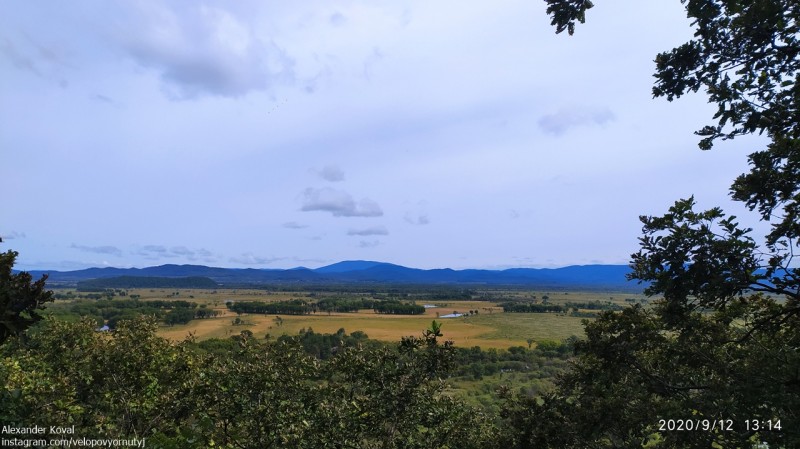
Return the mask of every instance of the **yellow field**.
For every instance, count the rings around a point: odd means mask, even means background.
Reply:
[[[296,335],[303,328],[312,328],[315,332],[334,333],[342,327],[348,334],[358,330],[365,332],[370,338],[386,341],[399,341],[402,336],[417,335],[430,326],[431,321],[437,320],[443,324],[442,330],[446,339],[453,340],[457,346],[465,347],[480,346],[484,348],[506,348],[512,346],[525,346],[528,338],[536,340],[549,339],[560,340],[571,335],[579,335],[583,333],[580,319],[552,314],[506,314],[488,302],[449,303],[447,308],[428,309],[424,315],[385,315],[366,310],[355,313],[325,313],[298,316],[281,315],[282,322],[280,326],[274,315],[245,314],[240,317],[247,324],[241,325],[232,325],[236,315],[225,310],[224,315],[213,319],[195,320],[187,325],[163,327],[160,332],[162,336],[176,340],[184,339],[191,333],[196,339],[221,338],[236,334],[246,329],[251,331],[258,339],[270,334],[273,338],[283,334]],[[480,314],[471,317],[451,318],[437,318],[437,311],[441,315],[478,309]]]

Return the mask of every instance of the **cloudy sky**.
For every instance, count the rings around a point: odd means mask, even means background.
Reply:
[[[19,250],[18,269],[75,269],[93,266],[140,267],[170,263],[263,268],[316,267],[347,259],[379,260],[420,268],[550,267],[596,263],[626,263],[637,248],[641,214],[661,214],[677,199],[694,194],[703,208],[718,204],[740,213],[727,199],[728,185],[746,166],[746,157],[760,142],[741,139],[702,153],[692,132],[709,122],[714,109],[701,94],[671,102],[650,98],[654,56],[687,40],[692,32],[679,1],[601,0],[573,37],[554,34],[542,1],[329,1],[282,2],[174,1],[6,1],[0,2],[0,186],[3,196],[0,219],[1,250]]]

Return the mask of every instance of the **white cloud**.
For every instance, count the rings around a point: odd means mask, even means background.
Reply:
[[[156,70],[159,74],[170,97],[180,99],[187,99],[209,94],[232,97],[242,96],[251,91],[269,89],[275,84],[293,82],[293,60],[272,41],[259,38],[249,24],[229,11],[205,6],[183,8],[179,13],[169,9],[168,3],[148,4],[139,10],[140,20],[134,22],[138,29],[126,33],[124,46],[129,55],[142,66]]]
[[[329,18],[330,23],[335,26],[340,26],[344,25],[347,21],[346,17],[339,12],[334,12],[336,13],[331,14]]]
[[[40,77],[41,73],[34,63],[33,59],[24,54],[13,42],[7,39],[3,39],[0,43],[0,53],[18,69],[28,71]]]
[[[375,201],[365,198],[356,203],[349,193],[328,188],[317,189],[311,188],[307,188],[303,193],[304,198],[303,202],[302,211],[321,211],[330,212],[333,216],[340,217],[375,217],[383,215],[383,211]]]
[[[344,171],[337,166],[333,165],[327,165],[317,172],[321,178],[327,181],[332,182],[339,182],[345,180]]]
[[[374,241],[360,241],[359,243],[359,247],[362,248],[372,248],[377,246],[381,243],[380,242],[376,240]]]
[[[103,103],[110,104],[115,104],[114,100],[107,96],[100,94],[96,94],[90,97],[92,98],[92,99]]]
[[[216,262],[217,258],[211,251],[202,248],[197,250],[196,251],[196,256],[200,258],[205,262]]]
[[[287,259],[283,257],[266,257],[258,256],[251,252],[247,252],[235,257],[231,257],[229,261],[237,264],[248,265],[268,265],[273,263],[279,261]]]
[[[409,223],[415,225],[426,225],[430,223],[430,220],[427,214],[416,214],[408,213],[404,216],[404,220]]]
[[[603,125],[615,120],[614,114],[607,108],[592,110],[578,109],[562,110],[554,114],[545,115],[539,119],[538,124],[540,128],[546,132],[557,136],[563,134],[571,128],[593,125]]]
[[[171,253],[178,256],[183,256],[189,258],[194,258],[196,252],[189,249],[184,246],[177,246],[175,247],[170,248]]]
[[[283,223],[282,227],[289,229],[303,229],[308,228],[308,225],[304,225],[293,221],[289,222],[287,222]]]
[[[113,255],[118,257],[122,257],[122,250],[114,246],[93,246],[77,245],[73,243],[70,248],[81,250],[80,251],[93,253],[100,254],[104,254]]]
[[[148,257],[169,257],[166,247],[159,245],[146,245],[141,247],[137,253],[137,254]]]
[[[383,235],[388,235],[389,233],[387,229],[383,226],[374,226],[369,228],[359,229],[352,229],[348,230],[347,235],[350,236],[360,236]]]
[[[6,37],[0,38],[0,60],[6,59],[17,69],[30,72],[38,77],[52,81],[63,88],[69,85],[65,77],[67,69],[72,68],[66,61],[59,48],[42,44],[27,34],[23,34],[24,39],[13,41]]]
[[[182,258],[191,261],[202,259],[208,263],[217,259],[212,252],[204,248],[195,249],[191,249],[185,246],[176,246],[168,248],[162,245],[144,245],[137,250],[134,254],[145,257],[150,260],[158,260],[164,258]]]
[[[428,212],[428,204],[426,200],[421,200],[412,206],[411,210],[407,211],[404,216],[404,220],[408,223],[414,225],[426,225],[430,223]]]
[[[0,237],[4,240],[11,240],[21,238],[25,238],[26,236],[27,235],[23,232],[11,231],[10,232],[0,235]]]

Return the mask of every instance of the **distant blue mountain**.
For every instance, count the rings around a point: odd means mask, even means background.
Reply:
[[[165,265],[143,268],[93,268],[66,272],[43,270],[29,272],[36,278],[47,273],[51,284],[73,284],[79,281],[123,276],[176,278],[202,276],[223,285],[308,284],[389,284],[499,286],[521,286],[543,288],[576,288],[641,290],[642,286],[625,279],[631,268],[625,265],[588,265],[549,269],[516,268],[507,270],[451,269],[416,269],[388,263],[358,260],[341,262],[315,269],[299,267],[285,270],[239,269],[212,267],[197,265]]]
[[[318,273],[339,273],[364,270],[370,268],[380,265],[391,265],[379,262],[358,260],[356,261],[343,261],[315,269],[314,271]]]

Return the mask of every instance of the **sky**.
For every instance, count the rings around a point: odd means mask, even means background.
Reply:
[[[17,268],[68,270],[102,266],[143,267],[170,263],[249,268],[317,267],[344,260],[375,260],[419,268],[505,268],[627,263],[638,248],[639,215],[662,215],[677,199],[694,195],[701,209],[719,205],[745,220],[752,215],[728,199],[729,184],[747,168],[746,155],[762,147],[758,138],[742,138],[701,152],[694,131],[709,123],[715,109],[701,93],[672,101],[651,98],[655,55],[691,39],[691,26],[679,1],[600,0],[573,36],[554,34],[542,1],[321,1],[287,2],[239,1],[50,1],[0,0],[0,187],[4,193],[0,213],[0,251],[18,250]]]

